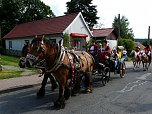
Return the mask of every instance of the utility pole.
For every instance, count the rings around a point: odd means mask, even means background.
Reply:
[[[120,37],[120,14],[118,14],[118,40]]]
[[[148,46],[150,43],[150,25],[148,28]]]
[[[0,47],[2,47],[2,37],[1,32],[2,34],[1,24],[0,27]]]
[[[118,34],[117,43],[117,47],[116,47],[118,50],[118,40],[120,37],[120,25],[121,27],[120,18],[120,14],[118,14]]]

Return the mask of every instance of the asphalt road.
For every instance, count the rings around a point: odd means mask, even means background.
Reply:
[[[0,95],[0,114],[152,114],[152,67],[150,67],[149,71],[142,71],[142,68],[134,70],[132,69],[127,69],[126,75],[125,78],[121,79],[118,75],[113,75],[110,81],[107,85],[103,87],[100,80],[100,77],[95,77],[94,82],[94,89],[93,93],[89,94],[83,94],[83,93],[76,96],[72,97],[67,101],[66,100],[66,105],[65,109],[56,110],[53,106],[53,102],[57,99],[58,95],[58,90],[54,91],[56,92],[51,92],[50,85],[47,86],[46,92],[46,96],[42,98],[38,98],[36,97],[36,93],[40,87],[36,87],[32,88],[9,93],[3,94]]]

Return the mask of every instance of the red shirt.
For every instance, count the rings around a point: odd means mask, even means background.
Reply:
[[[147,48],[144,48],[146,54],[148,54],[149,50],[151,52],[150,48],[146,47]]]

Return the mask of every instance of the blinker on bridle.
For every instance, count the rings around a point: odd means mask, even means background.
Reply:
[[[44,38],[42,38],[42,41],[40,43],[37,49],[37,52],[42,51],[44,54],[46,50],[46,47],[44,42]],[[55,48],[53,48],[54,53],[49,55],[49,56],[54,56],[56,53],[55,53]],[[58,53],[58,52],[57,53]]]

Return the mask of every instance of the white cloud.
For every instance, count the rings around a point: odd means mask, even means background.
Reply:
[[[152,26],[152,15],[148,12],[152,11],[151,2],[151,0],[101,0],[93,0],[93,5],[97,5],[98,14],[99,18],[100,16],[99,23],[103,23],[105,27],[111,27],[115,16],[118,16],[118,14],[123,15],[129,20],[130,24],[130,26],[128,27],[132,28],[136,38],[147,38],[148,34],[148,26]],[[42,0],[43,2],[51,7],[56,16],[59,16],[64,14],[65,11],[66,13],[66,2],[71,0]]]

